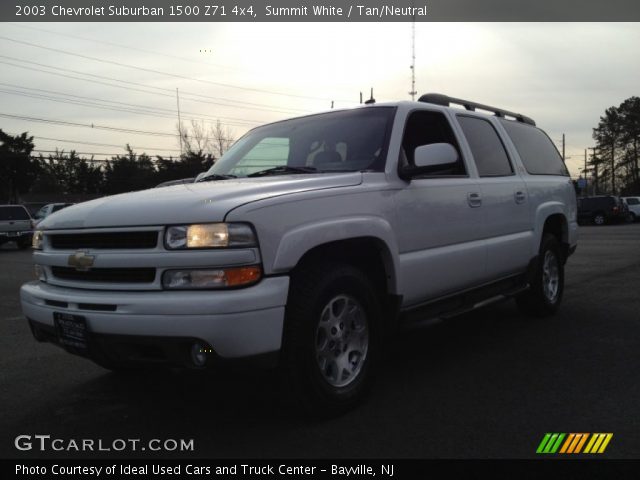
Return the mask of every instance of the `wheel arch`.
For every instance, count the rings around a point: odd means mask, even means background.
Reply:
[[[380,282],[380,276],[384,278],[384,291],[390,294],[398,294],[398,283],[397,279],[398,265],[397,247],[391,227],[386,221],[378,217],[360,217],[325,221],[301,226],[286,233],[279,243],[274,259],[272,269],[274,273],[283,273],[290,272],[307,262],[316,259],[341,261],[357,266],[367,273],[372,274],[376,282]]]

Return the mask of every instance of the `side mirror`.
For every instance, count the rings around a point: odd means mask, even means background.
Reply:
[[[401,168],[401,174],[402,178],[407,179],[419,175],[423,175],[435,172],[441,170],[455,167],[459,159],[458,152],[451,144],[445,143],[434,143],[436,144],[423,145],[416,148],[414,152],[414,165],[406,165]]]

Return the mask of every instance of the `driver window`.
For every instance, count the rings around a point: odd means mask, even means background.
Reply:
[[[430,174],[429,176],[466,176],[466,171],[458,144],[448,121],[442,113],[438,112],[422,110],[412,112],[407,121],[403,137],[401,157],[400,162],[405,162],[410,165],[414,165],[414,152],[417,147],[437,143],[447,143],[452,145],[458,152],[459,160],[455,167],[441,170]]]

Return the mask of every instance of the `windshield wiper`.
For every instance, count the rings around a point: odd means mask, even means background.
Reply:
[[[275,167],[259,171],[247,175],[247,177],[258,177],[262,176],[283,174],[294,173],[298,174],[311,173],[315,173],[319,171],[314,167],[306,167],[280,166]]]
[[[212,174],[211,174],[201,178],[196,182],[198,183],[208,181],[222,180],[234,178],[238,177],[234,175]]]

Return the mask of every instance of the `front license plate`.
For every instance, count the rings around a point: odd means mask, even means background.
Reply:
[[[88,350],[88,330],[85,317],[66,313],[54,312],[54,323],[60,344],[64,346],[84,351]]]

